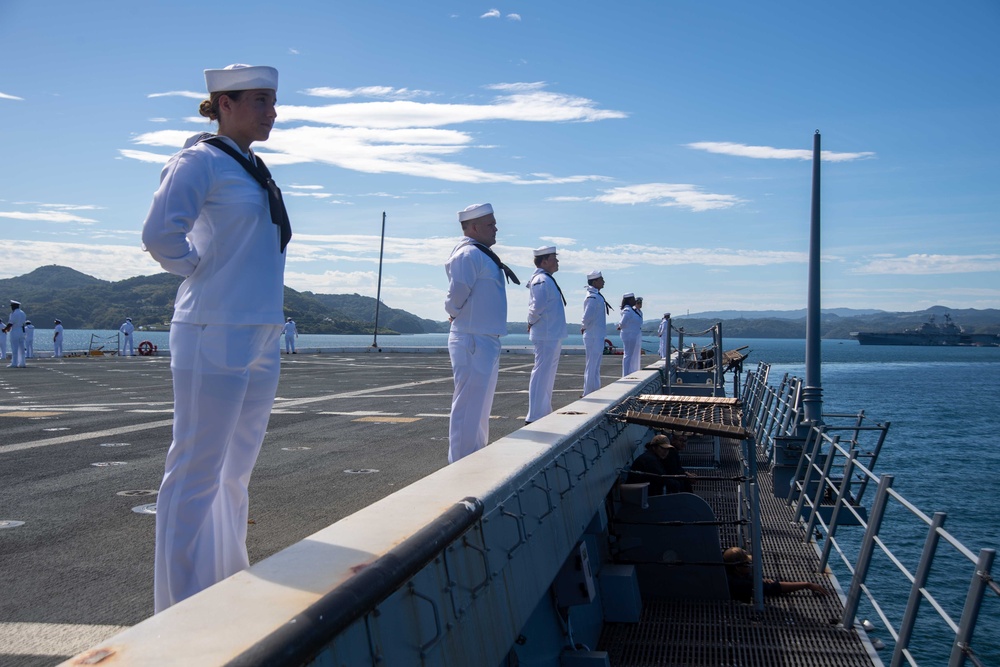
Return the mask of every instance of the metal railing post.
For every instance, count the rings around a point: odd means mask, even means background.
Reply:
[[[939,539],[938,530],[943,527],[947,515],[942,512],[938,512],[933,515],[925,541],[921,556],[914,574],[914,579],[900,625],[893,654],[891,660],[890,667],[899,667],[903,664],[904,654],[909,645],[922,597],[921,590],[925,585],[929,576]]]
[[[812,506],[812,510],[805,529],[804,542],[808,543],[810,541],[813,529],[817,521],[820,506],[827,489],[827,482],[832,464],[838,450],[839,439],[840,435],[835,435],[832,439],[820,477],[817,483],[817,487]],[[806,483],[803,489],[803,495],[804,497],[808,480],[807,476]]]
[[[980,609],[983,596],[986,588],[991,579],[991,570],[995,555],[995,549],[982,549],[979,554],[975,570],[970,585],[955,641],[951,653],[949,661],[949,667],[962,667],[965,661],[966,652],[971,644]]]
[[[839,515],[846,497],[848,497],[853,469],[857,456],[857,450],[853,448],[848,452],[848,459],[845,466],[845,473],[832,512],[826,540],[821,556],[818,571],[821,572],[825,571],[833,545],[835,538]]]
[[[852,628],[860,601],[861,587],[865,582],[870,566],[875,544],[875,537],[878,536],[888,502],[889,490],[892,486],[894,479],[894,475],[884,475],[879,481],[866,529],[859,551],[858,559],[847,597],[841,623],[844,628]]]

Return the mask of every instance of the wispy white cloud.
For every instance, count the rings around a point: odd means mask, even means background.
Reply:
[[[687,144],[687,147],[712,153],[758,159],[811,160],[813,155],[812,149],[781,149],[768,146],[755,146],[726,142],[696,142]],[[843,162],[864,159],[875,158],[875,152],[837,153],[829,151],[821,151],[821,160],[828,162]]]
[[[119,152],[123,157],[136,160],[143,162],[156,163],[165,164],[170,156],[146,151],[140,151],[129,149],[119,149]]]
[[[169,119],[164,117],[156,117],[147,119],[151,122],[158,123],[162,123],[169,122]]]
[[[317,190],[321,190],[325,186],[319,185],[309,185],[293,184],[286,187],[296,189]]]
[[[4,99],[16,101],[24,101],[24,98],[0,92],[0,99]]]
[[[289,47],[288,52],[291,55],[299,55],[300,51],[294,48]]]
[[[480,16],[481,19],[488,18],[499,18],[501,15],[500,11],[494,8],[485,13]]]
[[[1000,271],[1000,255],[991,254],[979,255],[951,255],[913,254],[904,257],[886,256],[878,256],[871,258],[863,264],[853,269],[853,273],[864,274],[923,275],[954,274]]]
[[[349,89],[341,88],[320,87],[306,89],[302,92],[307,95],[316,97],[344,99],[358,97],[404,99],[409,99],[420,97],[431,96],[432,92],[405,88],[395,88],[387,86],[367,86]]]
[[[142,251],[137,240],[130,245],[114,244],[93,244],[88,238],[88,242],[80,243],[37,241],[22,241],[0,245],[0,275],[7,277],[25,274],[41,266],[55,264],[71,267],[86,274],[105,280],[121,280],[140,275],[148,275],[163,272],[158,264]]]
[[[602,194],[590,197],[579,197],[567,196],[550,198],[549,201],[589,201],[610,204],[626,205],[649,204],[657,206],[686,208],[696,212],[719,209],[731,208],[744,201],[733,195],[717,194],[703,192],[698,186],[687,184],[649,183],[621,187],[605,190]]]
[[[513,21],[518,21],[518,22],[522,20],[521,15],[516,13],[511,13],[506,16],[507,19]]]
[[[280,127],[274,130],[265,148],[259,152],[269,164],[323,163],[365,173],[393,173],[466,183],[555,184],[607,180],[598,175],[572,175],[493,173],[460,163],[456,157],[472,148],[482,151],[490,148],[475,142],[473,133],[444,126],[487,121],[553,122],[593,122],[626,117],[624,112],[599,108],[594,101],[576,96],[546,91],[544,82],[492,84],[489,88],[500,94],[485,104],[440,104],[398,99],[389,101],[353,102],[315,106],[279,106],[277,110]],[[133,140],[138,145],[179,149],[191,134],[188,130],[166,129],[137,135]],[[375,86],[355,89],[310,89],[313,93],[331,97],[356,95],[361,91],[388,96],[412,95],[423,92]],[[164,162],[168,157],[149,152],[123,149],[119,152],[123,157],[151,162]]]
[[[0,217],[27,221],[61,223],[77,223],[90,224],[98,222],[97,220],[76,215],[68,211],[89,210],[94,210],[98,207],[87,206],[52,204],[37,205],[35,211],[31,212],[23,211],[0,211]]]
[[[190,91],[166,91],[168,92],[152,93],[147,95],[148,98],[173,97],[182,97],[194,99],[203,100],[209,96],[205,93]]]

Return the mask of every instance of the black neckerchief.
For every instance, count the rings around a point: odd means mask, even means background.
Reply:
[[[511,269],[501,261],[499,257],[488,247],[483,244],[470,239],[470,244],[478,248],[488,256],[501,270],[506,277],[508,283],[512,282],[518,286],[520,283],[517,277]]]
[[[564,307],[568,305],[566,300],[557,282],[554,278],[551,273],[543,270],[543,273],[550,279],[551,279],[561,297]],[[530,288],[531,284],[531,280],[529,280],[529,283],[525,286]]]
[[[601,298],[605,305],[606,309],[606,315],[610,315],[613,309],[611,305],[607,301],[603,294],[597,289],[596,293]]]
[[[255,165],[219,137],[213,137],[202,141],[219,149],[233,157],[267,192],[272,223],[279,227],[280,233],[280,252],[283,253],[292,235],[290,223],[280,190],[273,180],[269,171],[264,162],[259,156],[255,156],[257,164]]]

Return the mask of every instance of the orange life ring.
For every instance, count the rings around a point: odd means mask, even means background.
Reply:
[[[138,347],[138,351],[139,355],[144,356],[150,356],[154,355],[157,350],[157,346],[153,345],[151,341],[146,340],[139,343]]]

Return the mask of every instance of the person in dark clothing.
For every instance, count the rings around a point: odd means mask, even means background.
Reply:
[[[662,477],[668,474],[664,461],[667,455],[665,444],[669,446],[669,440],[664,435],[656,435],[646,446],[646,450],[635,459],[626,480],[627,484],[634,484],[649,483],[648,496],[663,495],[671,491],[666,490],[668,480]]]
[[[687,436],[680,433],[671,433],[665,437],[669,438],[666,448],[666,455],[664,459],[664,466],[668,475],[683,475],[688,478],[696,476],[694,474],[686,471],[680,461],[680,453],[686,447],[687,441]],[[690,479],[682,478],[678,479],[668,480],[669,484],[675,490],[667,492],[693,492],[692,484]]]
[[[653,437],[646,446],[646,451],[636,458],[625,482],[631,484],[649,482],[648,495],[653,496],[681,492],[692,492],[690,480],[685,479],[670,479],[663,476],[676,475],[689,475],[680,463],[679,452],[684,447],[682,443],[679,449],[673,445],[670,437],[661,433]],[[682,435],[674,434],[676,440],[686,442]]]
[[[753,595],[752,556],[740,547],[730,547],[723,552],[723,560],[726,566],[727,580],[731,598],[746,603],[752,602]],[[822,596],[827,595],[827,590],[818,584],[810,582],[787,582],[771,579],[763,579],[763,593],[765,597],[771,597],[782,596],[800,590],[811,590],[815,595]]]

